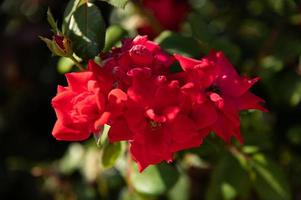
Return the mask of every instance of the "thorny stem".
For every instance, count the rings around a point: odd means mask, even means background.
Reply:
[[[69,57],[81,71],[85,71],[85,68],[73,55]]]

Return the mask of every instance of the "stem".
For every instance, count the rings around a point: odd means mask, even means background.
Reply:
[[[251,156],[250,156],[247,154],[246,154],[243,152],[237,147],[233,145],[229,145],[227,148],[232,155],[238,158],[240,157],[246,159],[244,160],[248,161],[252,160]]]
[[[73,55],[69,57],[81,71],[85,71],[85,68]]]

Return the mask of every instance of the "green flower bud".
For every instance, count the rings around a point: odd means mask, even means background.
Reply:
[[[47,45],[51,52],[55,55],[61,56],[64,57],[69,57],[73,55],[72,43],[71,42],[67,37],[59,35],[54,35],[52,40],[48,39],[49,38],[40,37]]]

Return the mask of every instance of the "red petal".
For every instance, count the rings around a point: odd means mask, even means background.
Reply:
[[[113,80],[112,73],[111,69],[108,69],[104,67],[102,68],[96,63],[92,60],[90,60],[88,64],[88,69],[92,72],[94,77],[97,81],[100,88],[102,92],[106,93],[112,88]]]
[[[264,100],[259,97],[255,95],[250,92],[245,93],[245,94],[238,98],[237,103],[238,101],[238,106],[240,110],[255,109],[260,110],[264,112],[268,112],[268,110],[262,106],[265,102]]]
[[[132,140],[134,135],[130,130],[128,127],[126,120],[122,117],[118,118],[113,120],[115,121],[111,124],[111,127],[108,134],[109,134],[109,138],[111,142],[121,141],[128,140]]]
[[[221,114],[217,116],[219,117],[218,118],[214,125],[212,127],[213,131],[221,138],[225,141],[225,142],[230,143],[232,137],[236,137],[241,143],[243,143],[242,138],[240,134],[240,127],[235,125],[224,116]]]
[[[69,89],[67,88],[69,87],[65,87],[58,85],[57,89],[57,93],[61,93]]]
[[[65,74],[69,86],[72,91],[79,92],[86,90],[87,90],[87,85],[89,80],[94,80],[94,77],[92,72],[72,72],[74,73],[69,73]]]
[[[126,100],[127,102],[127,94],[121,90],[119,89],[115,89],[111,90],[108,96],[109,102],[114,104],[117,105],[123,104]]]
[[[57,140],[72,141],[79,141],[86,140],[90,135],[91,134],[87,131],[77,129],[73,129],[64,125],[61,120],[57,120],[53,129],[52,134]]]
[[[94,130],[91,132],[97,132],[95,131],[99,130],[99,128],[108,123],[112,115],[110,112],[103,112],[100,117],[100,118],[95,121],[94,124]]]
[[[130,150],[132,157],[137,163],[139,171],[142,172],[147,166],[151,165],[156,164],[163,161],[168,161],[172,160],[172,154],[173,153],[169,152],[168,145],[165,139],[164,138],[164,134],[160,134],[163,132],[159,132],[154,134],[146,133],[145,136],[146,136],[144,142],[136,142],[136,140],[132,141],[130,144]]]
[[[186,71],[192,70],[195,66],[200,64],[201,62],[202,61],[191,58],[186,57],[181,55],[175,54],[174,53],[174,57],[177,59],[180,64],[183,70]]]
[[[220,109],[224,107],[224,100],[219,94],[212,92],[208,94],[210,98],[211,101],[215,103],[216,106]]]
[[[217,83],[220,87],[223,92],[224,93],[230,96],[232,96],[236,97],[240,96],[249,90],[259,79],[258,77],[257,77],[253,79],[249,79],[246,77],[238,77],[240,76],[234,77],[224,75],[217,80]]]
[[[172,119],[176,118],[177,114],[180,112],[180,108],[175,106],[173,107],[169,107],[165,108],[163,112],[167,119],[170,120],[174,120]]]
[[[153,109],[149,109],[145,111],[146,116],[147,116],[152,120],[156,122],[157,122],[161,123],[166,121],[166,117],[161,115],[161,116],[156,114],[154,110]]]
[[[214,106],[209,102],[208,102],[195,106],[197,107],[194,107],[190,114],[191,119],[195,122],[196,126],[198,129],[202,129],[208,127],[214,123],[217,119],[217,112]]]
[[[199,133],[198,132],[195,125],[192,120],[188,119],[187,117],[183,115],[179,115],[175,120],[168,125],[167,130],[171,132],[171,137],[172,141],[170,147],[172,152],[174,152],[194,147],[198,147],[202,143],[203,139]]]

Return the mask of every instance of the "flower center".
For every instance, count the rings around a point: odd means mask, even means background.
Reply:
[[[54,35],[54,39],[57,44],[61,49],[61,50],[65,50],[64,41],[63,43],[64,37],[59,35]]]
[[[129,51],[129,55],[130,53],[131,58],[135,64],[142,65],[151,65],[153,61],[153,56],[151,52],[145,46],[141,45],[134,45]]]
[[[221,94],[221,90],[220,89],[216,84],[213,84],[205,90],[208,92],[215,92],[213,93]]]
[[[153,129],[153,131],[158,129],[162,127],[162,123],[153,121],[154,120],[150,120],[148,123],[148,124],[151,129],[152,131]]]

